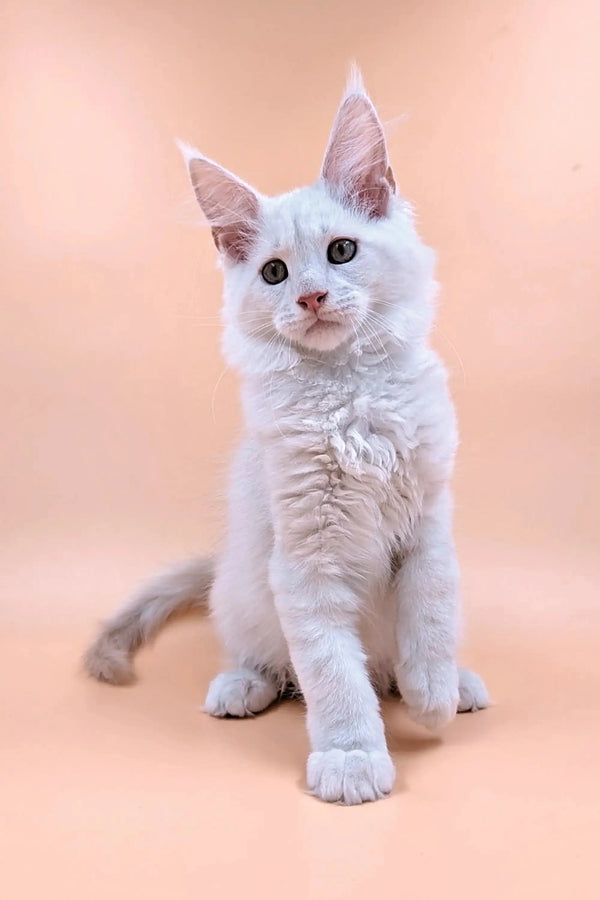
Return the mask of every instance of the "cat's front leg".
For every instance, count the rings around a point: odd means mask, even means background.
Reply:
[[[448,489],[444,488],[427,502],[412,548],[405,554],[392,586],[397,605],[398,663],[396,667],[396,678],[399,690],[412,718],[430,728],[436,729],[450,722],[456,713],[459,700],[459,677],[456,661],[458,606],[458,568],[452,534],[451,498]]]
[[[390,793],[396,772],[387,749],[378,701],[368,676],[365,656],[356,630],[357,598],[347,586],[334,579],[312,575],[276,551],[271,562],[271,582],[283,630],[289,645],[291,659],[307,705],[307,722],[311,747],[307,768],[308,789],[323,800],[353,804],[376,800]]]

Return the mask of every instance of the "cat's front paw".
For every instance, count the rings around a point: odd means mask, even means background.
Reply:
[[[398,686],[410,717],[415,721],[431,730],[437,730],[448,724],[456,715],[459,699],[459,682],[458,669],[454,663],[437,661],[428,665],[401,666],[397,673]]]
[[[326,802],[339,802],[346,805],[354,805],[383,798],[391,792],[395,778],[395,768],[387,750],[375,751],[330,749],[325,751],[315,751],[309,755],[307,767],[307,780],[309,791]]]

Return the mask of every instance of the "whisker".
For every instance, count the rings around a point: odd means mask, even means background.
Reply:
[[[461,370],[463,385],[467,385],[466,370],[463,361],[455,345],[445,332],[437,324],[434,326],[434,330],[439,332],[441,336],[445,339],[453,351],[458,361]]]
[[[217,391],[220,385],[228,370],[228,366],[225,366],[218,378],[214,387],[211,397],[211,411],[213,424],[216,425],[216,406],[215,404]]]

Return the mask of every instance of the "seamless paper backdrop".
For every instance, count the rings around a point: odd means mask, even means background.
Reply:
[[[404,884],[409,898],[428,898],[443,885],[447,897],[593,897],[591,850],[598,836],[598,788],[590,749],[598,738],[598,542],[600,130],[599,4],[593,0],[477,0],[257,2],[6,0],[3,25],[2,238],[0,639],[6,712],[0,725],[5,784],[6,897],[107,896],[227,896],[235,891],[292,897],[347,898]],[[465,658],[486,675],[498,706],[479,717],[457,720],[440,743],[409,724],[397,704],[385,709],[401,778],[392,800],[361,810],[327,809],[301,794],[305,741],[300,706],[287,706],[251,723],[213,723],[195,711],[220,658],[208,621],[175,625],[140,662],[141,684],[128,692],[86,683],[78,671],[78,656],[94,627],[143,576],[173,559],[214,547],[221,531],[226,466],[241,425],[236,378],[225,370],[219,351],[220,276],[209,231],[193,227],[199,220],[174,138],[188,140],[267,194],[315,179],[348,66],[355,58],[388,129],[398,189],[416,206],[422,235],[439,252],[440,311],[433,341],[450,368],[462,435],[456,475],[456,531],[464,574]]]

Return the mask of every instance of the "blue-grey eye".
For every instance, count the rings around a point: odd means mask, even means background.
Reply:
[[[263,265],[261,272],[263,279],[269,284],[274,285],[283,282],[288,276],[288,272],[286,264],[280,259],[272,259]]]
[[[327,251],[327,257],[329,262],[337,265],[347,263],[355,256],[357,249],[357,245],[355,241],[345,238],[342,238],[333,240],[329,245]]]

